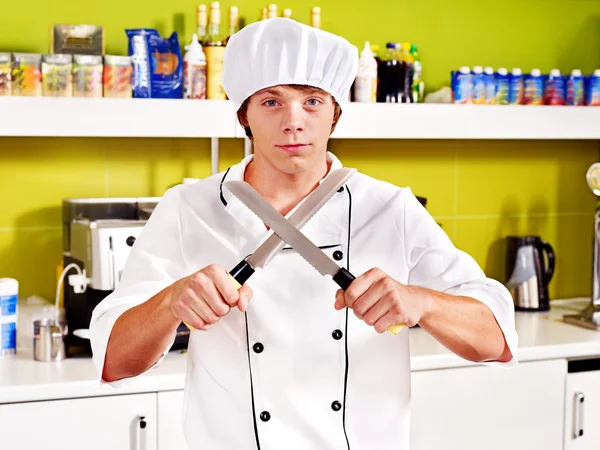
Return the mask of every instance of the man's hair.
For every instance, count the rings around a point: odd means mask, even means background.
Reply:
[[[251,139],[253,138],[249,125],[247,115],[248,104],[250,98],[246,99],[237,112],[238,121],[244,129],[247,137]],[[331,130],[331,134],[335,129],[337,124],[342,113],[341,107],[340,106],[331,95],[332,100],[334,104],[334,115]],[[311,86],[301,85],[285,85],[291,88],[302,93],[309,93],[319,89]]]

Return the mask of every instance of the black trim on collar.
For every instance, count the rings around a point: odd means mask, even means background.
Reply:
[[[343,421],[343,428],[348,450],[350,450],[350,446],[346,429],[346,409],[347,389],[349,366],[348,341],[348,308],[346,308],[346,317],[344,337],[345,339],[345,371],[344,382],[343,407],[342,417]],[[346,269],[350,272],[350,252],[351,230],[352,204],[352,196],[349,188],[346,184],[346,190],[349,199],[348,214],[348,228],[346,256],[347,256]]]
[[[226,177],[229,172],[231,168],[232,167],[229,167],[223,176],[221,181],[220,184],[219,191],[220,189],[220,199],[223,204],[226,208],[227,205],[227,202],[224,197],[222,187]]]

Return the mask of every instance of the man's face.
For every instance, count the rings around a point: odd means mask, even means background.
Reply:
[[[330,94],[318,88],[300,89],[290,86],[276,86],[255,93],[249,100],[247,112],[248,125],[252,131],[255,155],[265,159],[272,167],[290,175],[310,170],[324,160],[334,116],[334,102]]]

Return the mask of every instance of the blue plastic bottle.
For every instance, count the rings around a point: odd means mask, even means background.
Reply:
[[[495,74],[496,92],[496,104],[501,105],[507,105],[509,102],[509,79],[508,72],[506,68],[499,68],[497,73]]]
[[[483,69],[481,66],[475,66],[472,73],[473,81],[473,104],[485,104],[486,101],[485,96],[485,87]]]
[[[544,104],[548,105],[559,106],[565,104],[565,81],[563,77],[558,69],[553,69],[550,74],[545,81],[544,92]]]
[[[496,100],[496,87],[494,71],[492,67],[486,67],[483,74],[485,97],[485,104],[495,104]]]
[[[580,70],[576,69],[568,76],[566,83],[566,104],[570,106],[585,106],[584,83],[584,78]]]
[[[514,105],[519,105],[524,104],[524,77],[521,68],[514,68],[509,76],[509,104]]]
[[[586,90],[586,105],[591,106],[600,106],[600,69],[596,69],[593,74],[587,77]]]
[[[473,78],[469,67],[463,66],[459,71],[454,74],[454,86],[453,91],[454,103],[459,104],[469,104],[473,102]]]
[[[524,80],[525,90],[525,105],[543,105],[544,101],[544,79],[539,69],[533,69],[530,74],[526,75]]]

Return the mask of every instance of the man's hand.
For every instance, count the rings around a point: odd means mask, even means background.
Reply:
[[[168,298],[170,310],[174,317],[199,330],[206,330],[230,312],[231,308],[237,306],[242,311],[246,311],[248,304],[253,294],[249,286],[244,285],[238,291],[227,271],[218,265],[210,265],[193,274],[174,283]]]
[[[336,294],[335,308],[339,310],[345,307],[351,308],[356,316],[375,329],[379,333],[385,332],[387,328],[393,325],[402,324],[411,327],[418,323],[430,308],[431,301],[427,290],[417,287],[404,285],[394,279],[378,268],[373,268],[354,280],[346,291],[338,290]]]

